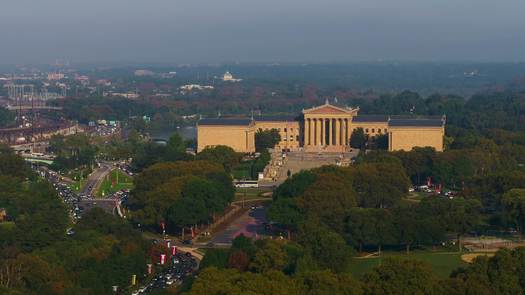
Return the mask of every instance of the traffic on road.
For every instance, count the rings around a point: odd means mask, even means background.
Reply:
[[[198,262],[196,258],[191,255],[188,251],[187,253],[178,253],[174,255],[169,263],[169,265],[156,274],[145,284],[141,286],[136,290],[132,292],[132,295],[147,294],[151,293],[151,292],[177,286],[181,284],[184,278],[191,276],[198,268]]]

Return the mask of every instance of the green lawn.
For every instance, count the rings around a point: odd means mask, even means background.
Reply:
[[[389,257],[396,257],[414,259],[423,261],[429,263],[436,274],[441,277],[445,278],[449,276],[452,271],[459,267],[467,265],[466,263],[461,260],[461,255],[465,253],[451,252],[414,251],[408,255],[404,252],[388,252],[382,253],[382,257],[364,258],[352,258],[348,271],[353,275],[357,277],[361,277],[364,274],[370,271],[381,263],[382,259]]]
[[[14,228],[15,224],[14,222],[10,221],[6,221],[4,222],[0,222],[0,228],[4,229],[5,230],[12,230]]]
[[[262,195],[262,194],[266,192],[270,192],[273,190],[270,188],[236,188],[235,198],[234,201],[240,201],[244,199],[245,200],[256,199],[266,197]],[[267,198],[271,198],[271,195],[270,197]]]
[[[241,163],[235,167],[234,168],[232,172],[234,179],[242,180],[243,179],[251,179],[251,169],[253,162],[254,161],[247,161]]]
[[[91,169],[74,169],[70,171],[65,175],[65,176],[73,180],[73,183],[69,184],[70,189],[78,193],[82,190],[86,181],[86,179],[91,171]]]
[[[81,179],[83,180],[75,181],[71,184],[69,184],[70,189],[71,189],[76,192],[80,192],[84,186],[86,180],[85,179]]]
[[[105,178],[96,194],[99,198],[118,191],[122,189],[133,189],[133,182],[132,178],[120,170],[118,169],[113,169],[109,175]]]

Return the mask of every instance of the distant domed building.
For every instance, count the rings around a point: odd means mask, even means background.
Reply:
[[[229,81],[233,79],[233,75],[228,71],[223,75],[223,80],[225,81]]]
[[[222,79],[223,81],[232,82],[238,82],[243,80],[241,79],[235,79],[232,74],[228,71],[224,73]]]

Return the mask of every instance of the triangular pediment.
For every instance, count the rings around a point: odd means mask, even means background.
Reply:
[[[302,112],[305,114],[350,114],[355,110],[351,109],[348,109],[335,106],[329,104],[325,104],[320,106],[308,109],[306,109]]]

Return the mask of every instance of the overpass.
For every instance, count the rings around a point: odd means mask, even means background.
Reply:
[[[55,125],[37,126],[32,127],[10,128],[0,129],[0,143],[4,143],[12,145],[16,144],[18,139],[23,138],[27,141],[31,141],[33,142],[40,141],[44,141],[52,137],[52,135],[59,134],[65,135],[65,136],[83,132],[83,129],[77,124],[59,124]]]
[[[23,111],[42,110],[61,110],[64,108],[60,107],[53,106],[39,105],[33,105],[35,106],[28,105],[16,106],[8,105],[6,108],[11,111]]]

